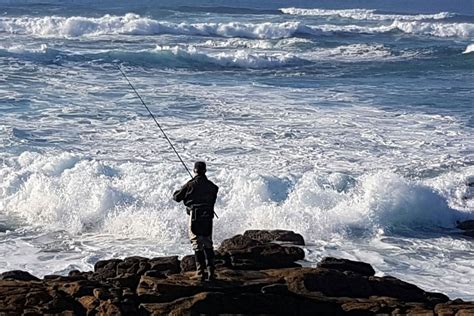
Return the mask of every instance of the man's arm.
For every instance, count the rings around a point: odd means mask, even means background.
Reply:
[[[215,186],[215,191],[213,197],[213,202],[215,205],[215,203],[217,199],[217,195],[219,188],[217,185],[213,185]]]
[[[180,202],[184,200],[185,197],[188,190],[188,183],[186,183],[181,189],[174,192],[173,196],[173,200],[177,201],[175,202]]]

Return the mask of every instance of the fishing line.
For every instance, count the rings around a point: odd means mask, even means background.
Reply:
[[[190,171],[184,162],[165,132],[157,120],[154,115],[144,101],[130,81],[119,65],[117,65],[117,67],[132,89],[143,105],[147,110],[152,118],[155,122],[158,127],[163,134],[165,138],[168,142],[174,152],[177,156],[187,172],[190,176],[192,179],[193,177]]]
[[[151,111],[137,91],[119,65],[117,63],[117,67],[121,73],[135,93],[140,100],[143,105],[147,110],[164,136],[175,153],[191,178],[194,178],[191,173],[172,143],[163,129]],[[214,210],[214,214],[218,219],[219,217],[215,212]]]

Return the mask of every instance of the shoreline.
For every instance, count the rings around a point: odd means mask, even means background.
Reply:
[[[373,268],[367,263],[338,258],[326,257],[313,268],[301,266],[298,261],[304,259],[305,254],[301,246],[305,244],[303,237],[297,233],[281,230],[252,230],[223,241],[216,251],[217,280],[210,282],[193,281],[195,267],[194,256],[185,256],[179,260],[177,256],[151,258],[133,257],[97,261],[93,271],[83,272],[76,270],[69,272],[68,276],[46,275],[42,280],[24,271],[11,271],[0,274],[0,315],[36,315],[49,314],[72,315],[131,315],[236,314],[307,315],[317,313],[331,315],[373,315],[378,314],[407,315],[474,315],[474,302],[465,302],[459,299],[451,300],[444,294],[425,291],[414,285],[389,276],[377,277]]]

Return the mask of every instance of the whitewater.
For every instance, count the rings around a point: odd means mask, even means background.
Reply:
[[[440,291],[452,297],[474,300],[474,240],[462,236],[455,223],[474,218],[474,189],[467,184],[474,178],[474,12],[464,1],[427,6],[417,0],[409,8],[383,2],[359,1],[357,7],[348,7],[346,2],[301,2],[301,8],[287,1],[229,3],[223,0],[197,5],[185,1],[159,4],[143,0],[128,4],[121,2],[95,4],[90,1],[0,1],[0,258],[0,272],[21,268],[39,276],[91,269],[97,260],[129,256],[187,255],[192,251],[187,236],[185,209],[171,200],[171,194],[189,178],[158,129],[118,71],[117,64],[122,67],[170,137],[188,166],[198,159],[208,162],[209,176],[219,187],[214,234],[215,243],[249,229],[290,229],[302,234],[307,241],[305,266],[314,266],[322,257],[333,256],[364,261],[374,266],[378,275],[392,275],[429,291]]]

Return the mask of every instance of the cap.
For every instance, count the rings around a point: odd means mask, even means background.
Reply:
[[[197,172],[205,172],[206,170],[206,163],[202,161],[198,161],[196,162],[195,162],[194,166],[194,170]]]

